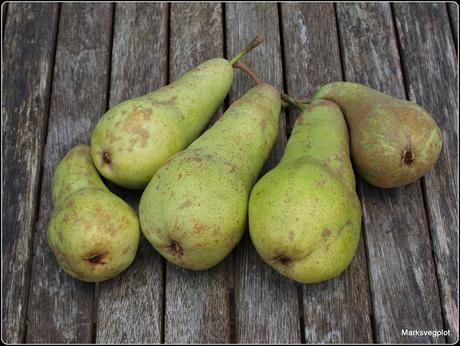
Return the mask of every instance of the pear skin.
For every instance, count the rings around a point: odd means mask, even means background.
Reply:
[[[261,84],[250,90],[231,106],[217,122],[185,150],[172,157],[156,173],[142,195],[139,207],[139,214],[142,232],[155,249],[170,262],[182,267],[195,270],[202,270],[212,267],[224,259],[232,250],[240,240],[245,228],[247,216],[247,205],[250,191],[277,138],[281,102],[279,93],[270,85]]]
[[[384,188],[398,187],[414,182],[427,173],[435,164],[439,156],[442,145],[441,131],[429,113],[417,104],[390,96],[361,84],[348,82],[334,82],[321,87],[313,99],[326,99],[334,102],[340,107],[346,118],[350,130],[352,158],[358,171],[365,180],[371,184]]]
[[[174,154],[184,149],[199,136],[204,128],[225,98],[230,89],[233,79],[233,65],[243,56],[263,40],[257,36],[254,41],[231,60],[220,58],[210,59],[188,72],[172,83],[146,95],[122,102],[105,113],[94,129],[91,140],[91,154],[95,165],[100,174],[117,185],[134,189],[143,189],[161,165]]]
[[[257,182],[251,193],[249,204],[249,224],[250,236],[257,251],[265,262],[282,274],[298,282],[305,283],[316,283],[337,277],[350,264],[356,251],[360,237],[361,221],[361,206],[355,190],[355,181],[349,155],[349,137],[346,123],[340,110],[334,103],[324,100],[319,100],[306,107],[297,119],[280,163]]]
[[[48,225],[48,242],[58,262],[65,272],[74,277],[83,281],[96,282],[109,279],[117,275],[128,267],[132,262],[137,251],[140,237],[140,229],[138,219],[134,210],[121,199],[113,194],[106,188],[93,164],[91,159],[89,145],[76,145],[64,158],[58,165],[54,173],[52,191],[53,204],[55,209]]]

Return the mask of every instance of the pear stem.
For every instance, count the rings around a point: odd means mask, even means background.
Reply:
[[[294,106],[300,109],[300,110],[304,110],[309,103],[311,103],[311,100],[298,100],[280,91],[280,95],[282,100],[282,105],[283,107],[287,107],[290,105]],[[243,71],[250,76],[254,83],[257,85],[261,84],[261,82],[257,75],[250,67],[245,64],[241,62],[236,62],[232,67],[237,68]]]
[[[282,100],[295,107],[301,110],[305,110],[308,103],[309,102],[306,102],[307,104],[304,103],[305,101],[296,100],[296,99],[282,92],[280,94]]]
[[[257,85],[261,84],[261,82],[254,71],[245,64],[241,62],[237,62],[234,66],[236,68],[240,69],[250,76],[254,83]]]
[[[264,39],[261,36],[257,35],[249,44],[248,46],[247,46],[241,51],[228,61],[233,66],[244,56],[256,47],[262,43]]]
[[[297,100],[297,102],[298,102],[304,105],[304,106],[309,104],[313,101],[310,99],[300,99],[302,100]],[[288,106],[292,105],[287,102],[283,100],[282,101],[281,105],[283,108],[290,107]]]

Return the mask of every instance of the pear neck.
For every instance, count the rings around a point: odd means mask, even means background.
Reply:
[[[292,132],[286,147],[285,154],[282,161],[286,162],[308,158],[312,158],[323,161],[327,161],[336,155],[337,151],[340,151],[342,146],[347,147],[348,136],[346,124],[342,114],[337,106],[331,102],[323,100],[318,100],[307,106],[304,106],[304,110],[300,114],[296,121]]]

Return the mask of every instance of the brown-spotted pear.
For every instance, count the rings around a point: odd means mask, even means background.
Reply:
[[[156,173],[142,195],[139,207],[140,224],[143,234],[159,253],[176,265],[195,270],[207,269],[222,261],[232,250],[241,238],[245,228],[247,216],[247,207],[250,191],[277,138],[279,117],[281,105],[280,94],[268,84],[259,84],[250,90],[231,106],[217,122],[186,149],[171,158]]]
[[[58,262],[65,272],[74,277],[83,281],[94,282],[110,279],[126,269],[132,262],[137,251],[140,237],[140,229],[138,219],[134,210],[121,199],[114,195],[106,188],[93,164],[91,159],[89,145],[77,145],[70,151],[58,165],[54,173],[52,189],[52,201],[55,209],[48,225],[48,242]]]
[[[184,149],[201,134],[203,129],[219,106],[224,100],[231,87],[233,78],[233,65],[243,56],[263,41],[260,37],[256,37],[246,48],[230,60],[219,58],[211,59],[201,64],[170,84],[143,96],[122,102],[111,109],[100,119],[93,132],[91,140],[91,154],[97,170],[106,178],[112,182],[121,186],[134,189],[144,189],[159,167],[174,154]]]
[[[399,187],[413,182],[423,176],[434,166],[441,151],[442,141],[440,129],[427,111],[415,103],[393,97],[358,83],[346,82],[334,82],[321,87],[313,99],[325,99],[333,101],[340,107],[346,118],[350,130],[351,142],[351,154],[357,170],[366,181],[376,186],[384,188]]]
[[[250,236],[257,251],[265,262],[285,276],[302,283],[315,283],[336,277],[349,265],[356,251],[360,236],[361,218],[361,206],[355,190],[355,181],[349,154],[349,137],[346,123],[340,110],[334,103],[324,100],[318,100],[305,107],[297,119],[280,163],[257,182],[251,193],[249,204],[249,224]]]

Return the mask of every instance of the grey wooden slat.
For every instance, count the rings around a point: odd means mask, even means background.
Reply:
[[[33,234],[39,190],[42,152],[44,147],[49,105],[56,32],[58,19],[58,4],[35,4],[13,3],[9,5],[8,24],[5,29],[2,68],[3,81],[2,106],[2,246],[2,340],[7,343],[23,343],[25,328]]]
[[[92,310],[94,285],[76,280],[63,272],[59,267],[49,248],[47,241],[47,224],[52,213],[51,192],[52,175],[57,164],[71,147],[79,143],[89,143],[91,128],[104,112],[107,104],[108,70],[109,63],[112,17],[112,6],[108,4],[62,4],[54,71],[47,140],[44,153],[42,182],[39,215],[34,243],[34,253],[28,312],[27,343],[82,343],[91,341]]]
[[[301,341],[299,303],[297,285],[292,281],[277,273],[262,261],[251,242],[247,230],[245,235],[234,253],[235,275],[235,338],[237,343],[292,343]],[[257,34],[265,37],[265,42],[243,59],[259,76],[261,80],[271,84],[279,90],[283,90],[283,77],[280,36],[277,6],[275,3],[227,3],[226,8],[226,23],[227,55],[231,56],[241,49],[245,44]],[[263,169],[265,173],[276,165],[282,155],[286,141],[284,112],[280,117],[280,128],[278,140],[267,163]],[[232,103],[253,86],[252,80],[240,71],[236,76],[230,99]]]
[[[134,262],[125,272],[111,280],[100,283],[98,289],[96,339],[96,343],[161,343],[163,312],[163,259],[143,237]],[[141,96],[162,86],[167,83],[168,12],[168,4],[120,3],[115,5],[115,14],[112,53],[110,93],[109,108],[126,99]],[[141,191],[125,189],[109,184],[112,190],[137,209]]]
[[[451,23],[451,27],[454,43],[457,53],[458,55],[458,42],[459,22],[459,18],[458,20],[459,14],[459,6],[454,2],[450,2],[446,5],[448,6],[448,10]]]
[[[458,100],[458,62],[451,37],[447,12],[443,4],[426,4],[394,5],[395,16],[401,47],[401,52],[409,98],[423,106],[432,113],[441,129],[443,140],[443,147],[438,163],[424,178],[423,186],[436,263],[438,279],[441,293],[445,328],[452,330],[447,340],[454,343],[458,338],[458,194]]]
[[[416,182],[403,188],[391,189],[380,189],[372,186],[359,179],[359,187],[364,214],[365,236],[368,255],[369,278],[373,303],[375,341],[384,343],[405,342],[443,342],[444,338],[432,338],[428,336],[403,336],[401,331],[407,329],[431,330],[442,329],[442,322],[434,264],[431,252],[431,245],[420,183]],[[391,10],[389,3],[369,4],[349,4],[341,3],[336,6],[346,80],[359,82],[397,97],[404,98],[405,94]]]
[[[286,77],[286,91],[290,94],[299,98],[312,95],[319,85],[342,79],[334,4],[317,4],[283,3],[281,7],[282,13],[282,22]],[[361,240],[356,256],[350,267],[341,275],[337,278],[323,283],[312,285],[302,285],[305,343],[367,343],[372,342],[372,333],[370,317],[371,311],[369,299],[369,288],[363,236]],[[289,109],[288,126],[292,128],[298,112]]]
[[[165,343],[230,343],[230,332],[228,280],[229,257],[215,267],[205,271],[191,271],[176,266],[168,262],[166,266],[165,314]],[[172,3],[171,7],[170,60],[170,81],[175,80],[189,70],[208,59],[215,57],[223,57],[223,40],[222,5],[214,3]],[[218,112],[217,117],[222,113]]]

